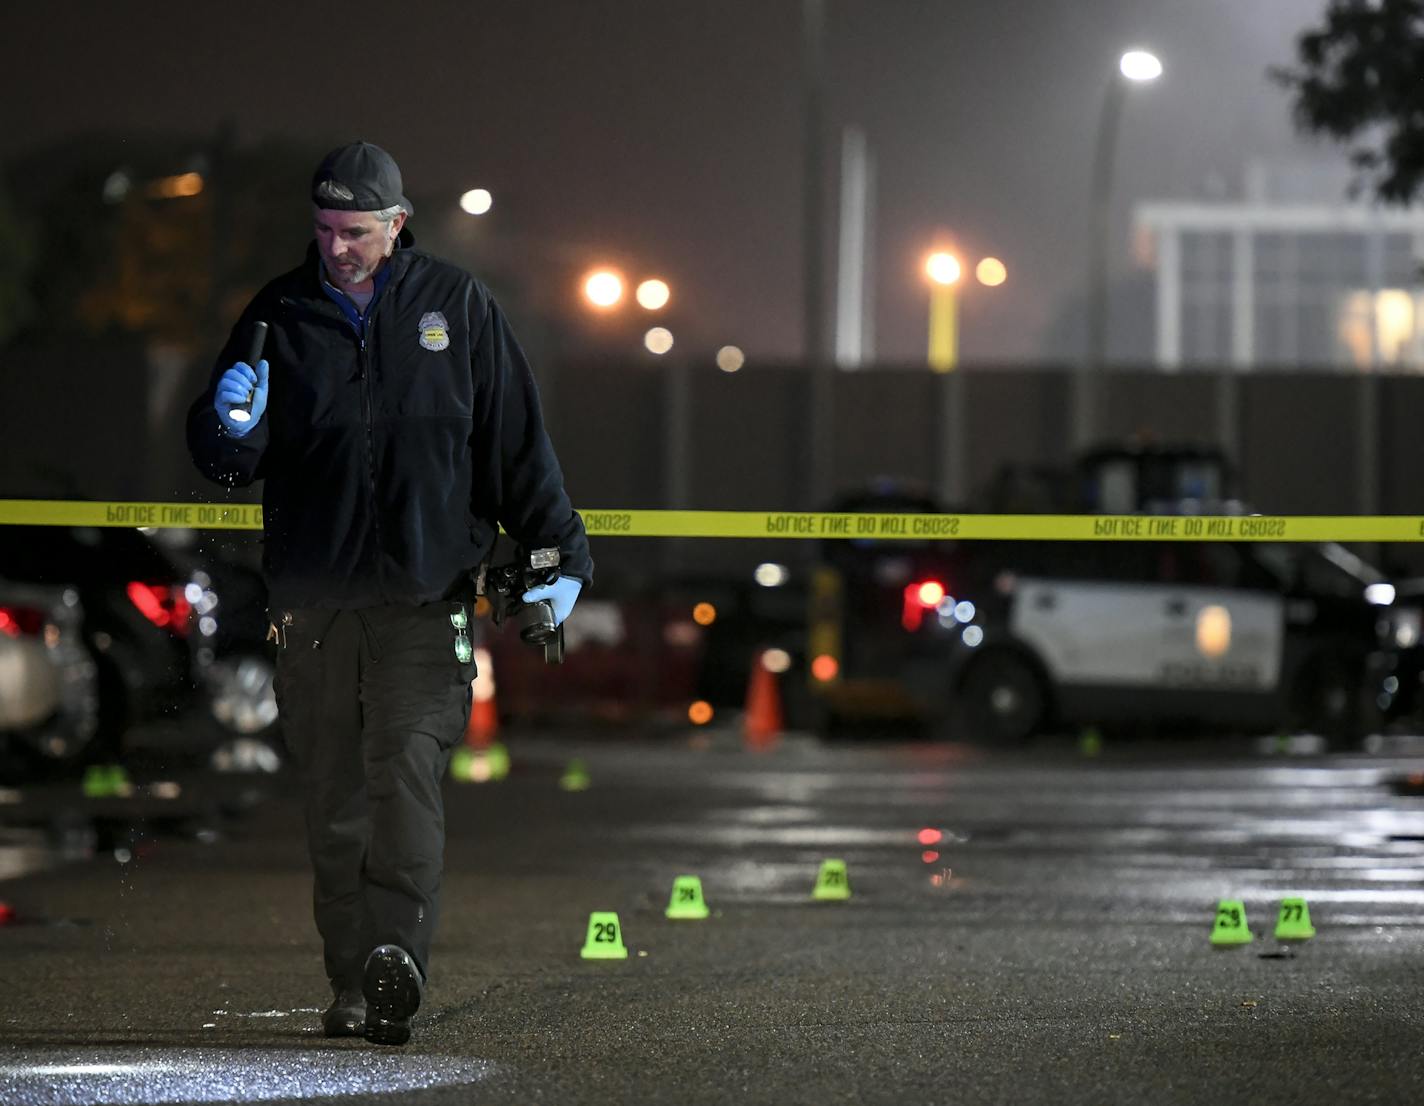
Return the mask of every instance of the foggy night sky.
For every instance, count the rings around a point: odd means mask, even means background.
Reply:
[[[754,357],[794,357],[800,350],[800,0],[511,0],[312,3],[86,2],[11,4],[1,159],[83,132],[209,134],[222,117],[236,121],[239,143],[282,134],[325,148],[361,136],[394,153],[415,196],[448,192],[446,212],[422,205],[411,228],[462,216],[454,203],[465,187],[490,187],[500,231],[531,243],[521,278],[533,283],[551,269],[543,242],[594,260],[607,251],[639,273],[665,275],[705,346],[737,341]],[[845,122],[864,127],[877,162],[877,347],[882,360],[922,361],[925,326],[921,258],[942,227],[971,259],[992,252],[1008,264],[1008,285],[967,291],[963,311],[964,359],[1074,359],[1080,350],[1048,348],[1045,328],[1083,286],[1090,157],[1103,91],[1121,48],[1143,44],[1163,57],[1165,77],[1129,95],[1118,144],[1115,270],[1127,269],[1127,222],[1131,200],[1202,197],[1213,174],[1235,195],[1247,157],[1343,162],[1343,152],[1295,137],[1285,94],[1266,80],[1266,66],[1291,62],[1293,37],[1322,14],[1323,0],[828,0],[827,268],[833,267],[838,131]]]

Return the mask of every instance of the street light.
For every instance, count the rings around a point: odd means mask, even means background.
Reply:
[[[926,273],[934,284],[942,286],[951,286],[959,280],[962,272],[961,264],[954,255],[945,251],[936,251],[927,258],[925,265]]]
[[[647,310],[654,311],[666,306],[670,298],[670,289],[666,282],[655,278],[642,281],[638,286],[635,293],[635,297],[640,306]]]
[[[659,326],[649,329],[644,336],[644,344],[646,349],[653,354],[660,356],[670,351],[674,343],[673,335],[667,328]]]
[[[616,306],[623,298],[624,284],[622,277],[616,272],[610,269],[599,269],[587,274],[583,284],[584,296],[599,310],[607,310]]]
[[[459,202],[461,209],[471,215],[482,215],[488,212],[492,206],[492,195],[488,190],[481,188],[469,190],[463,193]]]
[[[996,287],[1004,283],[1007,278],[1007,270],[1003,262],[997,258],[987,257],[980,261],[976,267],[976,277],[980,283],[988,287]]]
[[[1104,365],[1107,323],[1107,279],[1111,200],[1116,142],[1124,95],[1128,84],[1149,83],[1162,75],[1163,68],[1159,59],[1147,50],[1133,49],[1120,55],[1116,73],[1109,79],[1103,100],[1097,133],[1090,202],[1088,335],[1086,359],[1075,389],[1075,442],[1080,447],[1087,446],[1094,431],[1094,404],[1090,393]]]
[[[740,370],[745,364],[745,354],[738,346],[729,344],[722,347],[718,350],[715,359],[718,368],[725,373],[734,373]]]
[[[1124,53],[1119,60],[1119,69],[1123,77],[1133,81],[1151,81],[1162,75],[1163,70],[1160,60],[1150,52],[1141,50],[1131,50]]]
[[[924,267],[931,284],[928,356],[930,367],[939,372],[948,372],[956,367],[958,355],[957,287],[963,276],[963,268],[956,255],[940,249],[927,256]],[[1002,261],[994,257],[985,257],[975,265],[975,278],[986,287],[997,287],[1007,280],[1007,269]]]

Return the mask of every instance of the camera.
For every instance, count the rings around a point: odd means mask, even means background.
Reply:
[[[555,546],[528,550],[518,547],[514,561],[501,565],[481,564],[476,580],[476,594],[490,598],[492,618],[497,626],[512,615],[516,620],[523,642],[544,647],[545,663],[562,663],[564,656],[564,639],[562,626],[556,624],[552,605],[547,599],[525,604],[522,599],[523,594],[533,588],[554,583],[560,578],[560,549]]]

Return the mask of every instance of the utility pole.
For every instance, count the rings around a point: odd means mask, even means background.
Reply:
[[[1077,452],[1090,447],[1100,430],[1098,409],[1106,360],[1106,342],[1108,319],[1108,261],[1113,171],[1124,87],[1115,73],[1108,83],[1102,105],[1097,131],[1090,198],[1089,238],[1087,253],[1089,264],[1086,358],[1074,374],[1073,405],[1073,444]]]
[[[815,509],[828,499],[832,490],[834,441],[834,379],[826,347],[824,293],[824,186],[823,163],[824,130],[825,36],[824,0],[803,0],[802,23],[803,51],[803,163],[802,202],[803,355],[810,375],[810,443],[807,452],[808,470],[805,483],[810,499],[802,508]]]
[[[872,194],[873,190],[871,161],[864,132],[856,127],[843,128],[841,140],[840,213],[838,241],[835,361],[839,369],[857,369],[871,359],[873,344],[871,281],[867,280],[871,247]]]

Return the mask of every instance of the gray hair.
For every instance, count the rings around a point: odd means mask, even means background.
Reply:
[[[393,222],[395,218],[406,210],[402,205],[395,205],[372,212],[373,216],[379,221],[388,225]]]

